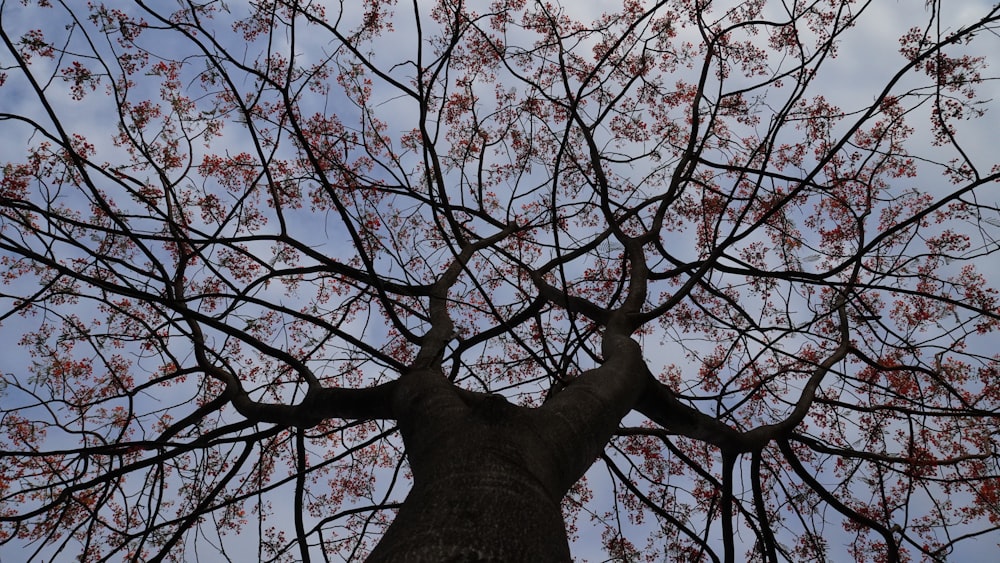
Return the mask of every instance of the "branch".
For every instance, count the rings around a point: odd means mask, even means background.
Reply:
[[[652,421],[682,436],[714,445],[724,450],[741,450],[738,446],[742,439],[742,434],[714,417],[705,414],[679,401],[673,390],[655,378],[643,363],[647,378],[647,382],[635,409]]]
[[[843,503],[832,493],[824,488],[801,463],[795,454],[787,440],[780,440],[778,444],[784,456],[796,474],[814,491],[826,502],[843,515],[852,521],[857,522],[877,532],[883,536],[887,547],[889,563],[899,563],[900,559],[899,551],[891,530],[880,523],[852,509]]]
[[[494,245],[517,230],[517,225],[511,224],[494,235],[466,245],[437,281],[431,287],[429,301],[429,314],[430,328],[420,339],[420,349],[410,368],[416,370],[427,368],[440,368],[446,346],[456,336],[453,322],[447,310],[448,298],[448,291],[458,280],[461,273],[465,271],[473,255],[480,250]]]
[[[606,360],[598,367],[584,372],[563,389],[549,398],[545,404],[531,412],[538,417],[537,427],[544,440],[548,442],[552,457],[558,466],[558,478],[563,481],[556,485],[562,490],[566,490],[582,476],[604,449],[610,438],[617,430],[621,421],[636,404],[644,384],[644,363],[638,343],[626,336],[605,332],[602,350]]]
[[[305,481],[307,465],[304,433],[301,429],[296,432],[295,440],[296,470],[294,494],[294,521],[297,542],[302,563],[310,563],[309,548],[303,520],[303,513],[307,510],[304,502],[305,488]]]
[[[846,301],[847,291],[843,291],[838,298],[837,309],[840,325],[840,335],[841,341],[837,349],[828,357],[816,367],[806,384],[792,411],[785,419],[780,422],[761,426],[745,432],[743,436],[745,451],[760,450],[774,439],[786,439],[807,415],[813,403],[820,384],[832,367],[844,359],[851,349],[850,337],[846,309]]]
[[[532,280],[538,288],[540,296],[554,304],[572,313],[581,314],[597,324],[606,325],[610,316],[608,311],[581,297],[570,295],[545,281],[540,273],[530,271]]]
[[[680,520],[664,509],[642,492],[614,462],[607,454],[602,454],[601,458],[612,472],[626,488],[658,516],[674,527],[702,549],[703,553],[709,556],[715,563],[720,563],[721,561],[709,544],[703,539],[699,537]]]
[[[770,519],[767,513],[767,509],[762,488],[761,472],[762,452],[758,450],[751,453],[751,484],[754,503],[760,525],[760,535],[767,561],[778,562],[776,549],[777,542],[770,524]]]

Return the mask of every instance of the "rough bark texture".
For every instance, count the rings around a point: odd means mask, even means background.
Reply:
[[[523,446],[521,437],[530,430],[520,409],[499,398],[479,399],[480,404],[467,408],[462,415],[454,417],[450,427],[439,434],[413,440],[419,443],[420,454],[410,456],[414,474],[414,486],[391,526],[369,560],[377,562],[498,561],[569,561],[569,550],[559,505],[562,494],[550,489],[534,471],[547,465],[536,453]]]
[[[437,562],[441,561],[554,562],[571,560],[560,504],[562,497],[592,463],[636,400],[645,380],[638,345],[627,339],[619,339],[602,366],[584,374],[553,401],[536,410],[515,406],[499,395],[475,394],[459,390],[431,368],[406,374],[395,391],[394,404],[414,477],[414,486],[396,517],[368,561],[375,562]]]

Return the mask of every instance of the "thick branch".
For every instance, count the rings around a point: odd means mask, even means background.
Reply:
[[[673,390],[655,378],[644,365],[647,376],[645,387],[639,401],[636,405],[636,410],[654,422],[675,433],[716,446],[723,450],[740,449],[738,445],[741,439],[741,433],[717,419],[701,412],[679,401]]]
[[[644,386],[644,366],[639,345],[633,340],[620,334],[605,334],[603,352],[606,361],[600,366],[585,372],[533,413],[537,418],[538,426],[559,468],[559,486],[565,490],[578,480],[600,454],[624,417],[635,405]]]

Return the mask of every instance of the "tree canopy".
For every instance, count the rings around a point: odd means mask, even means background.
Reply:
[[[987,1],[684,0],[566,3],[519,0],[337,3],[300,0],[108,1],[0,0],[0,329],[6,342],[0,387],[0,553],[23,553],[34,560],[358,560],[408,528],[388,526],[426,494],[410,487],[441,473],[473,471],[480,458],[461,459],[470,443],[529,469],[541,497],[559,503],[573,555],[590,560],[935,561],[1000,543],[1000,268],[1000,203],[994,121],[1000,7]],[[462,492],[472,512],[490,509],[473,484]],[[503,526],[537,526],[526,514],[506,514]]]

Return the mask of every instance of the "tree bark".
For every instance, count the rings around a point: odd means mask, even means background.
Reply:
[[[394,391],[393,410],[401,431],[415,482],[400,511],[369,558],[369,562],[443,562],[486,561],[507,562],[570,561],[570,552],[560,506],[562,498],[599,455],[625,415],[635,404],[646,380],[638,345],[628,339],[619,339],[603,365],[582,375],[551,402],[535,410],[513,405],[501,396],[473,393],[455,388],[441,373],[428,368],[403,375]]]
[[[369,558],[370,562],[467,562],[570,561],[569,549],[560,508],[561,496],[566,492],[554,490],[544,471],[552,465],[534,430],[529,410],[511,404],[500,396],[461,393],[438,374],[426,372],[404,376],[397,397],[400,425],[414,477],[414,485],[397,516]]]
[[[392,524],[370,557],[370,562],[437,562],[494,561],[498,562],[541,561],[570,561],[569,549],[560,508],[561,495],[549,490],[533,471],[539,464],[513,437],[526,430],[518,421],[520,417],[508,410],[518,408],[500,399],[483,401],[504,403],[485,407],[509,412],[485,414],[473,408],[434,446],[418,472],[415,467],[414,485]]]

